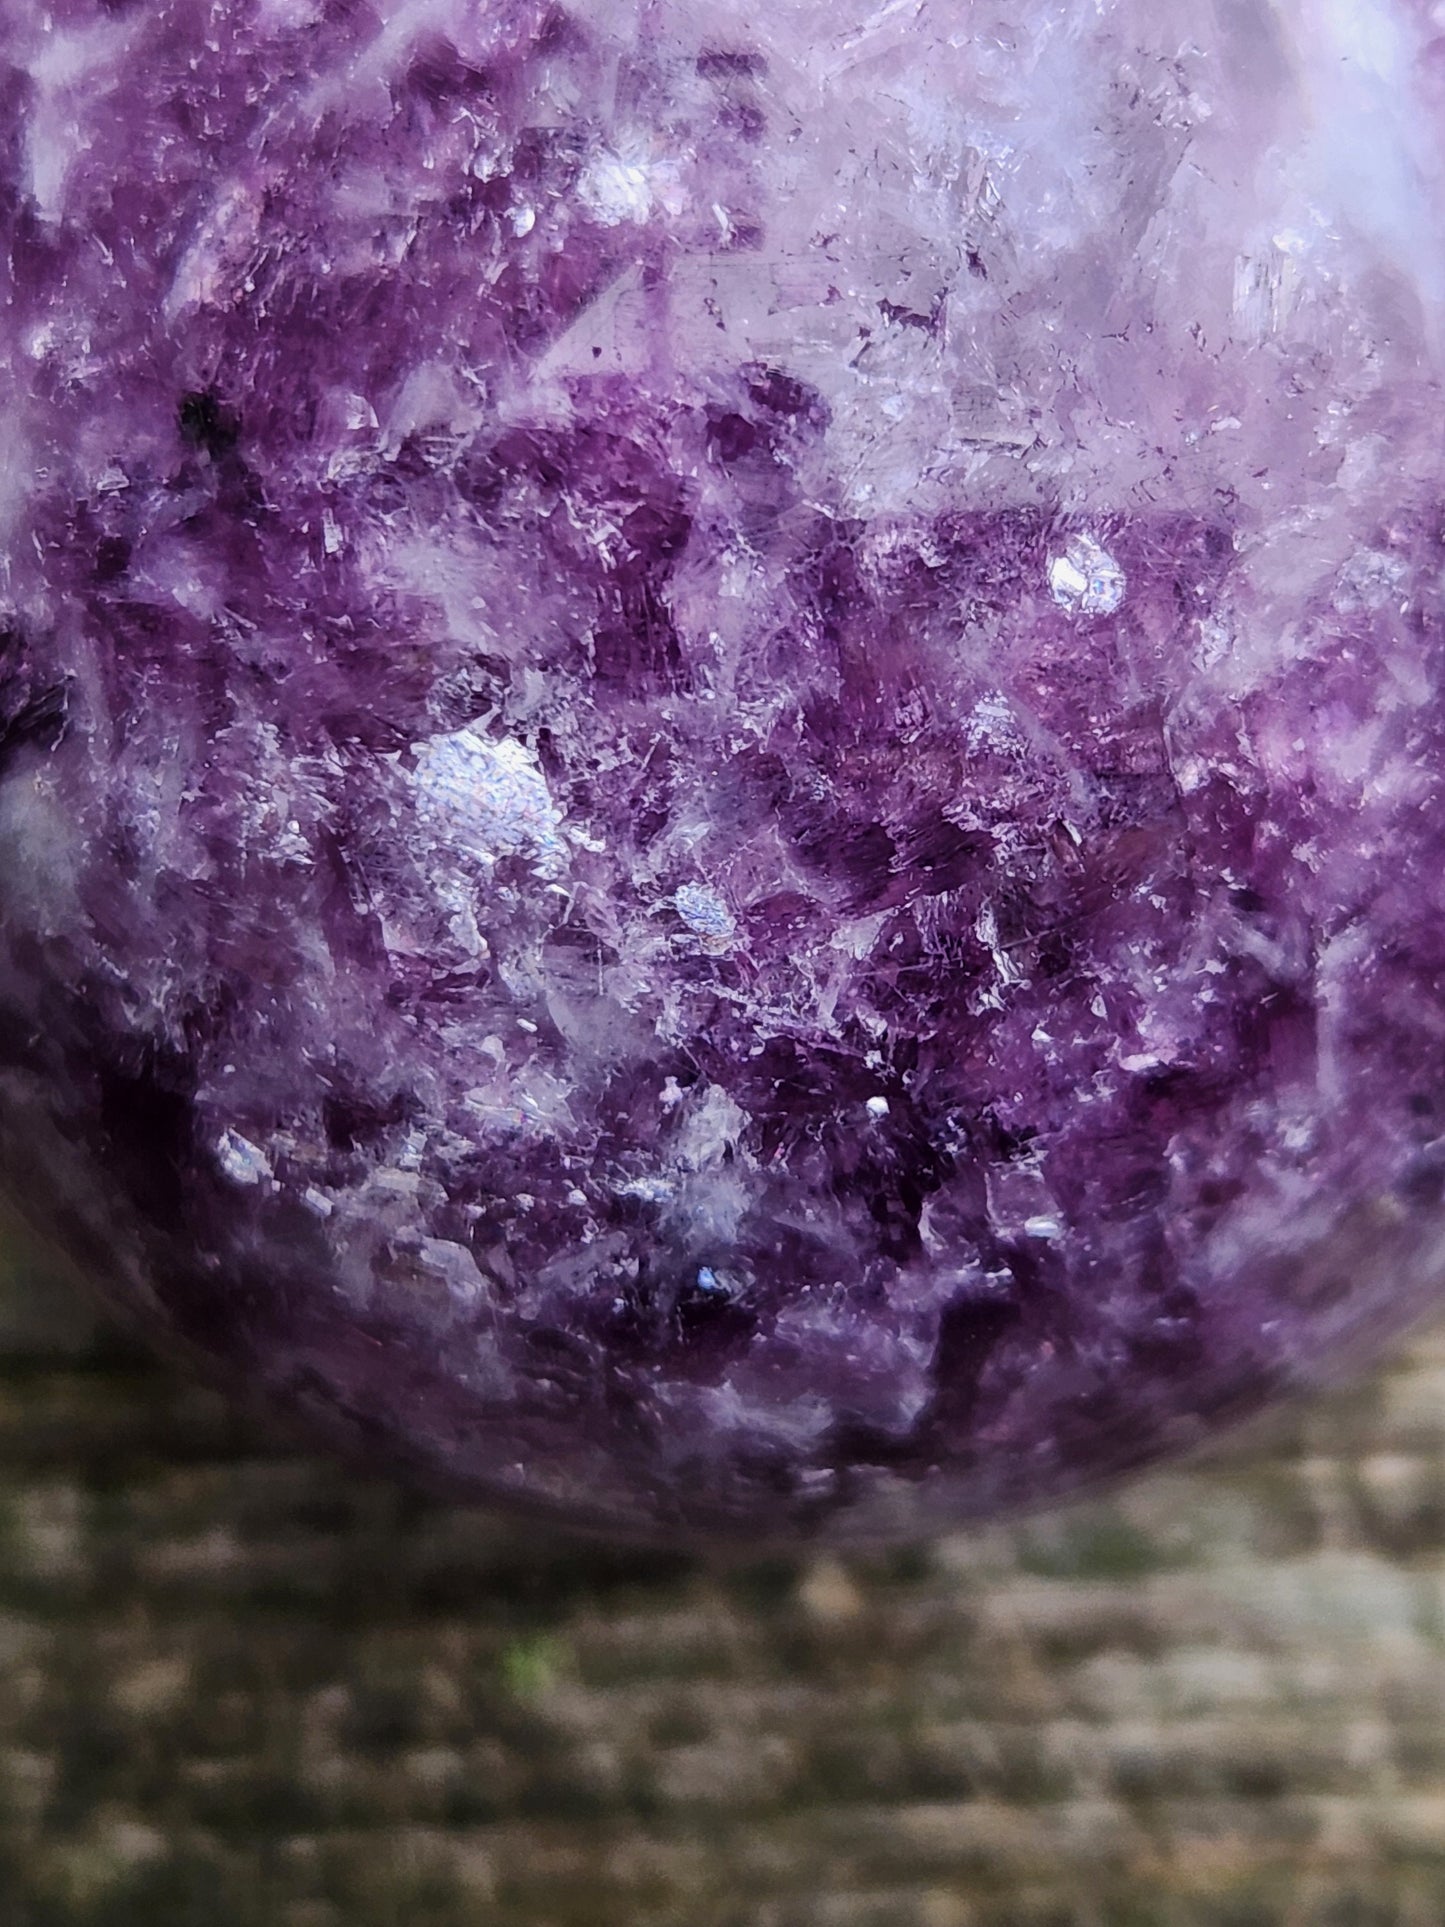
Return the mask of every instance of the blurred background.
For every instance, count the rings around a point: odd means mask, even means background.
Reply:
[[[364,1479],[297,1452],[132,1350],[10,1233],[0,1245],[0,1927],[708,1927],[1196,1927],[1440,1927],[1445,1921],[1445,1333],[1421,1339],[1362,1384],[1295,1409],[1212,1459],[1071,1510],[883,1556],[818,1556],[729,1567],[566,1544]]]

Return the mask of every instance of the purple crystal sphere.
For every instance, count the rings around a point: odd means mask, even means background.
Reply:
[[[0,503],[0,1169],[7,1187],[144,1330],[350,1444],[456,1490],[650,1538],[895,1534],[1050,1496],[1180,1447],[1427,1305],[1445,1269],[1445,185],[1439,9],[1391,0],[792,0],[763,14],[740,0],[13,0],[1,22],[4,461]]]

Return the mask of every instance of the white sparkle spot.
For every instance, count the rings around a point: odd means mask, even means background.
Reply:
[[[216,1142],[215,1151],[217,1162],[224,1176],[237,1185],[251,1187],[272,1179],[273,1171],[269,1160],[260,1148],[232,1128],[227,1128]]]
[[[870,1118],[876,1120],[881,1120],[889,1115],[890,1107],[888,1099],[880,1093],[871,1097],[866,1101],[865,1108]]]
[[[665,1203],[673,1197],[676,1188],[668,1179],[657,1176],[648,1176],[624,1182],[616,1187],[616,1195],[649,1203]]]
[[[345,426],[348,431],[375,430],[380,424],[375,410],[365,398],[354,393],[349,393],[344,397],[343,408]]]
[[[1113,557],[1089,534],[1080,534],[1071,538],[1062,554],[1051,559],[1048,570],[1049,587],[1055,602],[1070,612],[1089,616],[1112,615],[1123,605],[1126,593],[1126,576]]]
[[[593,158],[579,179],[577,192],[584,205],[598,219],[611,227],[627,221],[639,225],[648,219],[653,209],[654,197],[646,168],[610,152],[603,152]]]
[[[735,920],[719,895],[705,885],[690,883],[679,888],[673,899],[678,914],[692,931],[710,945],[723,946],[731,942],[736,932]]]
[[[1005,753],[1020,748],[1021,738],[1017,716],[1009,700],[999,692],[990,692],[978,700],[968,717],[968,745],[974,752],[982,749]]]
[[[434,737],[414,746],[415,768],[411,775],[418,813],[436,838],[458,852],[489,863],[504,855],[530,855],[543,875],[556,874],[566,857],[558,831],[561,819],[534,756],[523,744],[511,739],[492,741],[467,728],[451,734]]]

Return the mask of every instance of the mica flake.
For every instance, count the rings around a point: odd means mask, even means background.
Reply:
[[[438,842],[489,863],[504,855],[529,854],[544,873],[553,874],[561,867],[564,853],[558,830],[561,820],[535,762],[523,745],[508,739],[493,743],[468,728],[415,745],[413,780],[419,816]]]
[[[1123,606],[1126,590],[1125,576],[1114,559],[1092,536],[1080,535],[1072,538],[1063,553],[1051,561],[1048,572],[1049,585],[1054,600],[1064,608],[1089,616],[1113,615]]]

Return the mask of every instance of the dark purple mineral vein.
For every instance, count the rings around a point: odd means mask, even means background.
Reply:
[[[143,1325],[348,1439],[451,1485],[647,1535],[894,1532],[1050,1495],[1175,1447],[1421,1305],[1440,1277],[1445,1226],[1445,771],[1440,48],[1406,0],[825,4],[718,4],[440,0],[9,0],[0,27],[6,456],[0,486],[0,1158],[10,1186]]]

